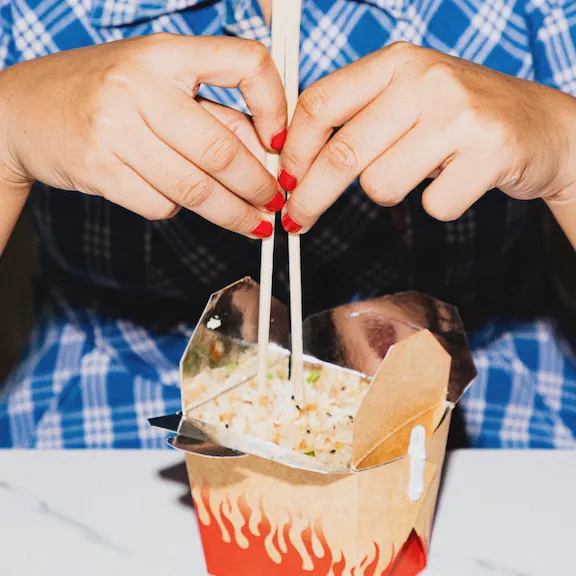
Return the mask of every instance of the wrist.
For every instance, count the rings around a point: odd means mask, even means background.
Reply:
[[[23,99],[15,97],[17,91],[16,87],[18,76],[17,65],[0,71],[0,193],[8,193],[12,195],[27,194],[32,184],[34,179],[26,174],[17,159],[17,143],[13,133],[20,112],[17,108],[17,103]]]
[[[560,193],[553,197],[544,199],[546,205],[566,235],[572,245],[576,250],[576,185],[572,185]]]
[[[549,209],[553,211],[560,210],[574,206],[576,206],[576,179],[574,182],[565,186],[561,190],[550,196],[546,196],[542,198]]]
[[[555,91],[556,101],[551,102],[551,108],[558,111],[557,121],[559,126],[563,128],[564,138],[564,154],[558,153],[560,159],[558,173],[554,186],[554,191],[543,198],[550,209],[560,209],[576,204],[576,98],[568,94]]]
[[[3,180],[0,176],[0,257],[2,256],[4,249],[20,215],[26,203],[30,190],[31,184],[15,184],[7,180]]]
[[[16,113],[10,103],[15,100],[12,95],[14,91],[13,78],[8,69],[0,72],[0,258],[13,229],[27,200],[33,180],[23,176],[13,159],[12,152],[13,145],[11,141],[9,128],[12,115]]]

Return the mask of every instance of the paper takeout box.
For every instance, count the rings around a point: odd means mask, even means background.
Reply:
[[[458,312],[449,305],[417,293],[405,293],[343,306],[308,318],[304,324],[306,363],[326,366],[333,370],[348,370],[372,380],[354,418],[351,466],[334,466],[256,438],[193,418],[194,409],[248,383],[255,373],[233,373],[238,358],[256,353],[259,285],[246,278],[212,296],[181,361],[183,415],[153,419],[152,424],[178,432],[168,443],[184,451],[209,573],[214,576],[353,576],[416,576],[425,566],[452,409],[476,374],[466,337]],[[269,365],[287,362],[290,347],[287,309],[273,300]],[[225,376],[219,384],[206,386],[197,376],[208,370],[221,370]]]

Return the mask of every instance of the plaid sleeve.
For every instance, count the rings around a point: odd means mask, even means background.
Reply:
[[[12,32],[12,17],[11,0],[0,0],[0,69],[4,69],[14,63],[14,40]]]
[[[532,0],[528,3],[527,12],[528,24],[531,31],[531,43],[535,74],[535,80],[541,83],[561,90],[572,95],[576,96],[576,0]]]

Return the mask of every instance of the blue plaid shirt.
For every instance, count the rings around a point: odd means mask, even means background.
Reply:
[[[37,184],[29,201],[38,241],[40,275],[46,285],[37,322],[27,350],[0,398],[0,446],[45,447],[149,447],[162,445],[162,435],[146,426],[147,416],[177,409],[179,402],[177,363],[193,324],[186,322],[160,329],[127,312],[133,302],[169,302],[162,308],[199,312],[209,293],[243,276],[258,277],[259,244],[222,230],[185,211],[166,222],[149,222],[100,198],[56,190]],[[398,210],[374,206],[355,183],[303,240],[304,301],[307,312],[378,294],[416,288],[466,308],[476,306],[501,263],[512,257],[525,223],[529,221],[536,204],[514,201],[493,190],[456,222],[441,223],[427,216],[420,206],[421,188],[412,193]],[[391,42],[405,40],[465,58],[506,73],[535,80],[576,95],[576,2],[567,0],[363,0],[304,0],[302,21],[301,88]],[[162,31],[190,35],[233,35],[271,43],[257,0],[170,0],[163,2],[136,0],[0,0],[0,67],[63,50]],[[576,389],[569,359],[559,365],[547,363],[554,354],[544,354],[546,362],[525,368],[532,378],[518,376],[519,355],[512,351],[494,363],[489,351],[503,343],[496,337],[475,339],[482,384],[463,403],[472,440],[478,445],[566,445],[576,442]],[[244,111],[246,107],[237,91],[202,86],[201,95]],[[287,302],[283,241],[280,237],[275,292]],[[531,332],[538,346],[559,349],[553,336],[542,339],[542,323],[522,327],[523,338]],[[541,426],[506,425],[506,419],[544,422]],[[553,371],[543,391],[541,373]],[[490,410],[490,401],[499,406],[497,418]]]

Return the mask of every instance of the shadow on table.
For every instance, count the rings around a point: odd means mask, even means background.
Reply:
[[[183,460],[182,462],[173,466],[164,469],[159,472],[159,475],[162,479],[176,483],[181,484],[185,491],[185,493],[179,498],[179,502],[189,508],[194,508],[190,490],[185,462]]]

